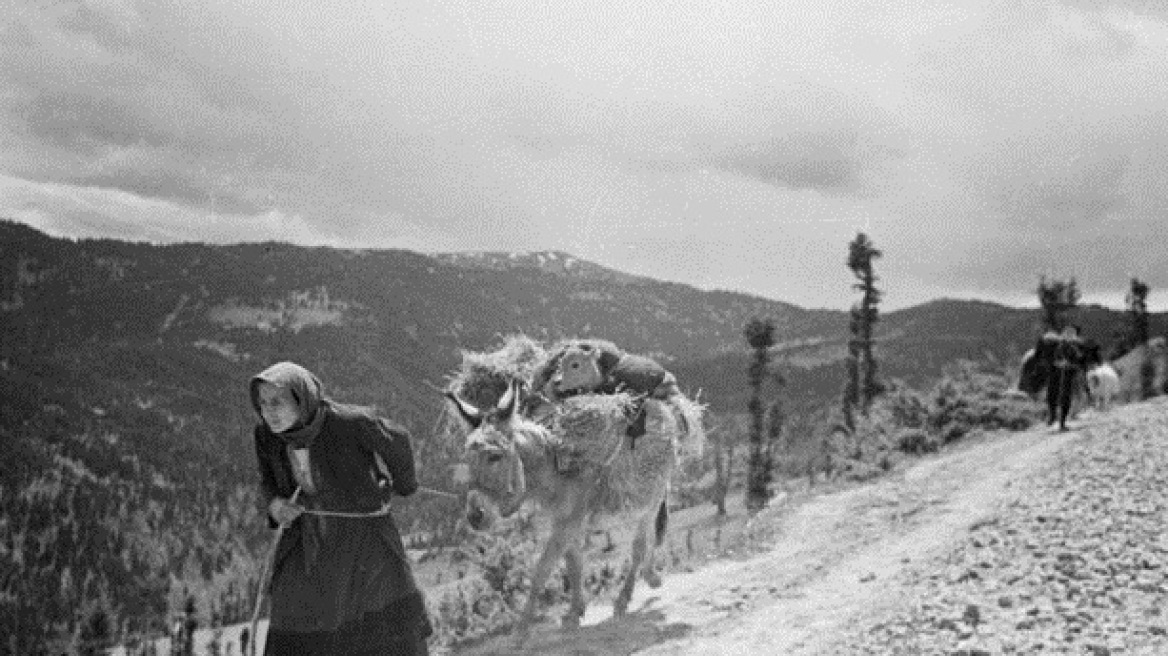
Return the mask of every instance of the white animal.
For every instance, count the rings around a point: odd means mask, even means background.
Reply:
[[[1109,364],[1103,364],[1091,369],[1087,374],[1087,384],[1096,408],[1104,411],[1108,409],[1111,403],[1119,394],[1121,390],[1119,376],[1115,369]]]

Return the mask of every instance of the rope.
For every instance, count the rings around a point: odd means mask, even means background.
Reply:
[[[304,509],[301,514],[325,517],[354,518],[371,518],[384,516],[390,514],[391,508],[391,504],[387,503],[377,510],[364,512],[349,512],[322,510]]]
[[[461,500],[462,498],[460,495],[439,490],[422,486],[420,486],[416,489],[419,491],[454,500]]]

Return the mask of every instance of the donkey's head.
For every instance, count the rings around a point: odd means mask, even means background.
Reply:
[[[516,416],[520,384],[513,380],[494,408],[484,411],[470,404],[451,390],[445,394],[454,404],[459,414],[471,429],[465,440],[463,455],[467,482],[470,486],[467,507],[467,519],[473,529],[480,530],[489,529],[496,511],[505,518],[513,514],[520,508],[527,492],[523,464],[517,447],[516,424],[524,420]]]

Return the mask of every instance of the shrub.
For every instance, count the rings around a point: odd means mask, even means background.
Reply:
[[[1030,427],[1042,416],[1040,410],[1029,400],[1019,398],[1011,392],[1009,378],[999,373],[983,371],[974,363],[963,361],[947,369],[945,378],[934,387],[930,401],[928,427],[941,438],[944,444],[965,436],[975,429],[990,430],[1006,429],[1011,430],[1021,430]]]
[[[899,383],[894,383],[882,398],[876,412],[881,412],[885,415],[892,426],[899,428],[910,428],[925,429],[929,424],[930,412],[929,401],[925,396]]]
[[[894,444],[899,451],[910,454],[917,455],[934,452],[940,447],[939,443],[935,436],[922,428],[900,428],[894,435]]]
[[[1042,418],[1041,409],[1028,399],[1020,397],[1013,391],[1009,374],[993,370],[968,361],[962,361],[947,368],[942,379],[927,393],[918,392],[895,380],[891,381],[886,393],[877,399],[867,420],[859,420],[854,431],[834,430],[824,437],[836,469],[852,480],[871,477],[873,468],[887,470],[896,462],[892,454],[896,452],[917,455],[936,451],[940,446],[962,438],[978,430],[1024,430]]]
[[[481,578],[467,578],[450,587],[435,600],[431,602],[430,612],[435,634],[434,641],[444,645],[456,645],[505,631],[515,622],[518,616],[517,609],[508,604],[501,594]]]

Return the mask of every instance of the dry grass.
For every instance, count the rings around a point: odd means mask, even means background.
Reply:
[[[489,408],[494,406],[506,391],[511,380],[529,381],[536,369],[546,361],[548,353],[540,343],[524,335],[511,335],[504,338],[503,343],[495,350],[483,352],[462,351],[462,363],[447,385],[447,389],[478,408]]]

